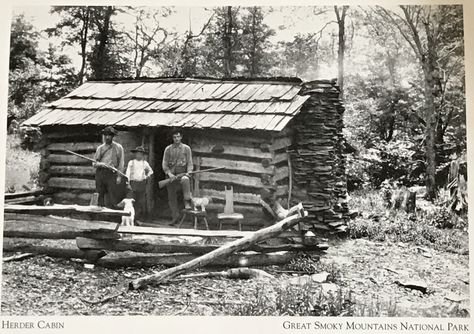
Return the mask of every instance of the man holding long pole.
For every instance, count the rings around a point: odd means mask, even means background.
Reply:
[[[191,203],[190,178],[189,173],[193,172],[193,166],[191,148],[183,143],[182,142],[182,136],[179,130],[172,131],[173,144],[167,146],[164,152],[162,166],[164,172],[171,181],[167,186],[169,205],[172,212],[172,224],[176,224],[180,216],[178,198],[178,191],[182,189],[184,200],[185,209],[191,209]],[[185,173],[179,177],[177,175]]]
[[[95,182],[96,180],[96,190],[98,193],[98,205],[113,208],[119,202],[118,193],[118,186],[122,181],[122,177],[124,170],[124,151],[122,145],[113,140],[116,133],[115,129],[109,126],[101,131],[105,142],[97,148],[94,158],[95,162],[93,164],[96,169]],[[110,166],[116,169],[115,172]]]

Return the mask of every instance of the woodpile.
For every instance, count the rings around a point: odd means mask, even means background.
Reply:
[[[310,98],[305,104],[300,114],[293,119],[295,132],[293,149],[290,154],[293,167],[293,198],[295,202],[302,202],[309,213],[309,217],[312,222],[308,228],[333,232],[343,232],[346,228],[345,222],[348,214],[346,191],[345,161],[342,150],[343,146],[343,116],[344,108],[339,98],[339,91],[334,81],[316,81],[305,83],[302,94],[309,94]],[[321,213],[321,208],[325,209]]]

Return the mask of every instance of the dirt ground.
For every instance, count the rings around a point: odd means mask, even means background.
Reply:
[[[103,268],[85,269],[81,262],[38,256],[18,262],[3,263],[2,297],[1,308],[2,315],[222,315],[235,314],[235,308],[255,299],[260,290],[270,300],[275,298],[275,286],[289,283],[296,274],[277,272],[282,268],[268,267],[263,269],[276,276],[275,280],[266,281],[258,280],[190,279],[137,291],[127,291],[127,285],[130,280],[147,274],[159,268],[139,269],[107,269]],[[333,267],[341,276],[335,281],[342,291],[349,291],[357,306],[359,315],[373,315],[373,310],[379,310],[378,315],[439,317],[448,316],[467,316],[469,299],[468,256],[434,251],[404,244],[379,243],[358,239],[333,241],[326,255],[321,258],[321,262]],[[406,280],[424,280],[428,287],[427,293],[405,288],[394,282]]]
[[[320,259],[325,262],[335,262],[345,276],[342,280],[342,285],[352,290],[357,303],[367,305],[380,303],[382,307],[391,305],[396,316],[423,317],[439,317],[467,315],[469,304],[469,281],[468,256],[432,250],[402,243],[374,242],[362,239],[339,241],[335,246],[329,248],[326,256]],[[427,286],[427,294],[422,292],[400,286],[396,281],[403,282],[408,281],[424,281]]]

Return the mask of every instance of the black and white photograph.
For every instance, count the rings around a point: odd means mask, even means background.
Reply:
[[[467,149],[464,8],[462,4],[371,4],[286,6],[276,5],[145,6],[132,3],[128,5],[24,5],[13,7],[10,18],[8,74],[8,108],[4,111],[6,124],[3,231],[0,316],[285,316],[373,318],[470,318]],[[420,328],[397,322],[395,330],[434,332],[441,329],[428,322]],[[35,322],[39,329],[61,329],[61,323]],[[310,329],[289,321],[281,327],[289,330]],[[383,329],[359,325],[352,330]]]

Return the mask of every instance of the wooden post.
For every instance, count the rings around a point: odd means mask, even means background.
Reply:
[[[289,172],[289,181],[288,196],[287,205],[287,209],[290,209],[291,205],[292,184],[292,173],[291,156],[288,150],[287,151],[288,166]]]
[[[154,183],[155,178],[153,173],[148,180],[146,187],[147,216],[152,212],[154,205],[154,195],[155,190]],[[148,161],[155,173],[156,166],[155,141],[155,134],[151,131],[148,136]]]
[[[193,174],[194,187],[193,192],[193,196],[196,197],[200,197],[200,185],[199,187],[200,174],[198,173],[194,175]],[[199,172],[200,168],[202,161],[202,157],[197,157],[196,162],[196,166],[195,170]]]

